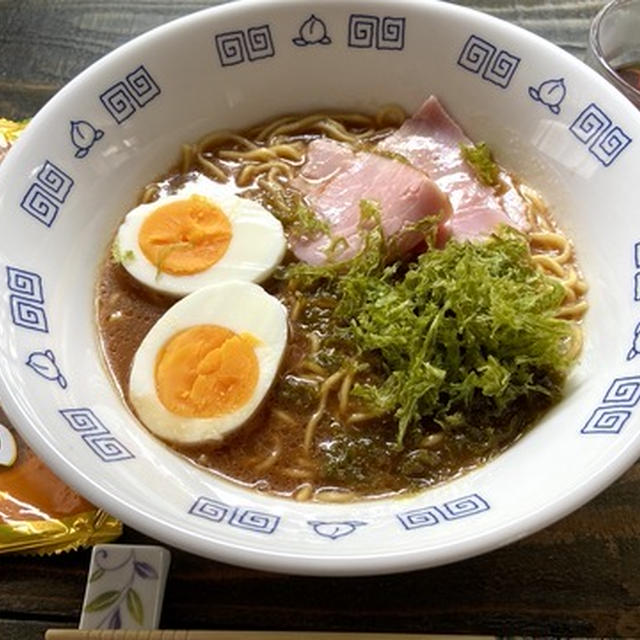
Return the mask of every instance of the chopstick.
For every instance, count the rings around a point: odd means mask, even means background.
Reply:
[[[88,630],[66,629],[50,629],[45,632],[45,640],[291,640],[295,639],[312,640],[448,640],[456,639],[473,640],[486,640],[495,636],[487,636],[434,634],[357,633],[341,632],[270,631],[231,631],[181,630]]]

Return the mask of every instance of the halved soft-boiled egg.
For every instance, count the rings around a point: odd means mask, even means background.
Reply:
[[[237,195],[228,187],[202,177],[188,183],[175,194],[136,207],[127,214],[117,233],[114,253],[127,271],[138,281],[155,290],[175,296],[182,296],[213,283],[234,280],[260,282],[269,276],[282,259],[286,248],[286,240],[281,223],[259,203]]]
[[[134,357],[129,383],[129,398],[139,418],[148,429],[164,440],[185,444],[220,440],[233,431],[243,426],[258,408],[272,385],[283,355],[287,340],[287,314],[284,306],[259,286],[251,282],[233,281],[203,288],[185,297],[169,309],[152,328],[141,343]]]

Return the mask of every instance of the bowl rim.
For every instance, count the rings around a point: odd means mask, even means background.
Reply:
[[[586,503],[624,473],[640,456],[640,440],[623,447],[585,483],[564,493],[559,493],[545,509],[503,524],[473,538],[435,549],[431,548],[426,556],[415,550],[401,551],[380,556],[373,551],[349,558],[325,553],[304,556],[263,548],[259,551],[248,549],[241,542],[233,544],[196,534],[185,537],[178,524],[137,512],[121,497],[111,493],[92,478],[68,463],[61,451],[52,449],[42,436],[32,429],[28,419],[5,385],[0,367],[0,398],[8,416],[31,447],[70,486],[80,488],[83,496],[145,534],[201,556],[240,566],[289,574],[339,576],[372,575],[408,571],[441,565],[475,556],[501,547],[548,526]],[[299,0],[238,0],[197,11],[156,27],[123,44],[93,63],[67,84],[34,116],[34,120],[45,119],[49,112],[88,77],[103,66],[109,66],[142,44],[184,28],[205,17],[250,12],[256,9],[298,6]],[[571,65],[592,76],[592,80],[610,88],[612,98],[615,93],[630,111],[635,111],[633,105],[620,95],[600,76],[573,56],[550,42],[518,26],[470,8],[434,1],[402,0],[397,4],[404,8],[469,16],[475,23],[479,20],[518,36],[538,47],[551,48]],[[325,0],[324,7],[343,6],[342,0]],[[367,0],[366,5],[388,5],[387,0]],[[3,163],[0,172],[9,170],[10,166]]]

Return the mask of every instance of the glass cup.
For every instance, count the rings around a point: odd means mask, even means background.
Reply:
[[[601,9],[591,23],[586,62],[602,75],[625,95],[636,107],[640,108],[640,0],[612,0]]]

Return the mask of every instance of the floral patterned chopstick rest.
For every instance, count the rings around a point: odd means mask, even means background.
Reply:
[[[165,587],[170,563],[170,552],[161,546],[141,546],[105,544],[93,548],[79,627],[81,629],[157,629],[159,624]]]

